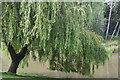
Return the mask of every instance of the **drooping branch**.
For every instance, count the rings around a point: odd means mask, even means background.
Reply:
[[[34,32],[35,34],[35,35],[30,37],[32,38],[29,40],[29,42],[28,46],[31,45],[34,40],[35,40],[36,36],[37,29],[36,27],[35,31],[33,31],[32,30],[30,35],[27,36],[33,35],[32,34]]]

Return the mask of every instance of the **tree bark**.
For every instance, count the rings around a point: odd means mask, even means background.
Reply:
[[[119,36],[120,29],[120,25],[118,28],[118,30],[116,36]]]
[[[19,53],[20,54],[16,54],[16,53],[12,45],[9,43],[7,44],[6,42],[6,46],[8,47],[8,50],[10,54],[12,61],[8,70],[8,72],[10,72],[16,74],[18,66],[19,66],[19,64],[23,58],[24,58],[27,51],[27,44],[23,47]]]
[[[114,35],[119,24],[120,18],[119,18],[114,30],[112,34],[111,39],[112,39]]]
[[[111,15],[113,7],[112,6],[112,1],[110,4],[110,9],[108,22],[107,27],[106,33],[105,40],[107,40],[109,29],[110,25]]]
[[[15,73],[17,72],[17,69],[19,65],[20,61],[12,61],[8,70],[8,72]]]

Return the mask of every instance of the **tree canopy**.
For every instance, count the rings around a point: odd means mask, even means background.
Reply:
[[[99,65],[105,61],[107,57],[106,51],[105,50],[101,43],[103,41],[102,37],[97,34],[95,33],[97,32],[93,32],[95,21],[91,22],[91,19],[97,19],[101,22],[101,17],[99,17],[97,13],[96,15],[94,8],[95,9],[92,5],[97,5],[95,6],[103,7],[101,10],[103,10],[104,6],[104,4],[102,3],[97,3],[91,4],[93,3],[65,2],[33,2],[35,3],[27,2],[15,2],[17,3],[11,2],[3,2],[1,3],[2,7],[2,41],[7,43],[8,44],[10,43],[14,48],[16,53],[20,52],[21,48],[23,48],[26,44],[28,45],[28,49],[26,55],[24,59],[21,63],[26,64],[24,63],[28,63],[29,55],[31,54],[34,59],[39,59],[39,61],[49,61],[50,66],[49,67],[50,69],[59,71],[70,72],[74,72],[81,73],[84,75],[88,75],[94,72],[94,67]],[[103,16],[103,15],[102,11],[99,15]]]

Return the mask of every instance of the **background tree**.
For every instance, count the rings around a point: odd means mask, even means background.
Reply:
[[[105,31],[106,35],[106,39],[108,35],[108,39],[110,39],[109,35],[116,35],[118,30],[119,30],[119,24],[120,24],[119,20],[120,16],[119,18],[120,14],[120,2],[116,2],[115,4],[115,2],[111,2],[112,4],[111,5],[111,9],[110,7],[110,3],[109,6],[107,2],[106,7],[105,12],[106,10],[105,15],[105,19],[106,17],[107,21],[106,24],[107,22]],[[109,18],[110,16],[110,15],[107,15],[111,12],[111,17],[110,20]],[[106,28],[109,26],[109,29]],[[113,4],[115,5],[112,5]],[[114,6],[114,7],[113,8],[113,6]],[[108,26],[108,24],[109,24],[109,25]],[[114,32],[114,30],[115,30],[115,31]],[[107,33],[108,33],[108,34],[107,35]],[[110,11],[110,10],[111,10],[111,11]],[[109,21],[108,20],[109,19]]]
[[[92,11],[87,11],[87,12],[89,16],[88,15],[88,20],[86,21],[88,25],[88,29],[89,29],[94,32],[104,37],[104,34],[105,22],[106,19],[104,17],[105,9],[106,7],[104,3],[98,3],[92,2],[94,3],[88,3],[90,8],[92,8],[90,10]],[[88,9],[87,6],[86,8]],[[100,6],[101,6],[101,7],[100,8]]]
[[[20,62],[25,65],[27,64],[28,66],[28,61],[31,53],[34,60],[39,59],[39,61],[49,61],[50,66],[50,69],[59,71],[70,72],[74,72],[81,73],[84,75],[89,75],[93,73],[94,71],[94,67],[99,65],[105,61],[107,57],[107,56],[106,52],[103,46],[101,45],[102,37],[93,32],[92,33],[90,29],[88,29],[88,25],[92,25],[91,24],[88,20],[92,10],[94,8],[91,8],[91,3],[67,2],[69,3],[59,2],[51,2],[37,3],[24,2],[15,3],[9,2],[6,2],[2,3],[2,36],[2,40],[5,44],[11,57],[12,61],[11,65],[9,68],[8,72],[16,73],[18,67]],[[99,5],[96,5],[101,7],[102,6],[100,5],[104,3],[95,3]]]

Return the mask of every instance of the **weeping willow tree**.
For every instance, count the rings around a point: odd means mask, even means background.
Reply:
[[[2,5],[2,40],[6,46],[11,57],[12,61],[10,66],[8,72],[16,73],[18,67],[20,63],[23,64],[27,64],[28,66],[29,55],[31,54],[34,60],[39,59],[39,61],[49,61],[49,67],[51,70],[55,70],[65,72],[73,72],[80,73],[84,75],[88,75],[94,73],[94,69],[97,65],[97,67],[104,62],[107,57],[107,56],[106,52],[104,48],[101,44],[102,40],[103,40],[102,37],[93,32],[92,32],[88,29],[88,25],[90,25],[91,24],[89,20],[89,12],[90,14],[92,10],[91,5],[91,3],[67,2],[68,3],[60,2],[43,2],[45,3],[39,2],[35,3],[25,2],[14,3],[10,2],[3,2]],[[37,54],[38,56],[35,55]]]

